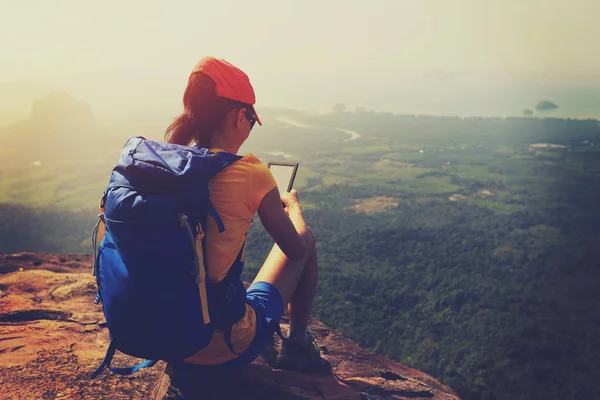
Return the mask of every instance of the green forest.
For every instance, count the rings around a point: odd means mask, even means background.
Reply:
[[[300,162],[296,184],[307,221],[317,236],[320,270],[314,316],[371,350],[436,377],[466,399],[591,399],[600,394],[600,269],[600,144],[599,121],[546,118],[461,118],[402,115],[362,111],[312,115],[290,110],[267,110],[262,114],[266,125],[253,134],[241,152],[252,152],[266,163],[269,159]],[[0,167],[0,252],[40,251],[49,252],[91,252],[91,233],[97,216],[97,205],[119,150],[128,135],[114,134],[100,152],[86,151],[85,156],[42,152],[23,158],[4,147]],[[251,280],[273,244],[256,217],[249,236],[245,279]],[[148,133],[148,137],[160,139],[162,126]]]

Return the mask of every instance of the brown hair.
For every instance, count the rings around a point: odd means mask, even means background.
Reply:
[[[217,96],[215,82],[207,75],[201,72],[196,72],[191,76],[183,96],[184,112],[166,129],[165,139],[168,143],[184,145],[189,145],[195,140],[200,147],[209,148],[213,134],[222,128],[223,123],[228,112],[233,109],[250,108],[247,104]]]

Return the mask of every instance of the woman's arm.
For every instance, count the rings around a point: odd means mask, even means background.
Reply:
[[[306,230],[306,226],[298,199],[297,192],[293,189],[291,193],[285,193],[281,197],[277,187],[275,187],[264,196],[259,207],[258,212],[260,218],[263,225],[275,242],[287,257],[292,260],[300,260],[304,256],[305,250],[301,236]],[[284,201],[285,208],[281,206]]]

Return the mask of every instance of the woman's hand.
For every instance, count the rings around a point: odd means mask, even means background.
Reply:
[[[263,225],[267,231],[287,257],[293,260],[300,260],[304,255],[305,251],[303,242],[300,236],[306,229],[306,227],[300,206],[297,192],[293,190],[289,193],[280,194],[276,186],[265,195],[259,207],[258,212]],[[283,203],[286,207],[281,207]]]
[[[284,205],[284,208],[289,217],[291,209],[294,212],[301,211],[298,192],[293,188],[290,192],[286,192],[281,195],[281,200]]]

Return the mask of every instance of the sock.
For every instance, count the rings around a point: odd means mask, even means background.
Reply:
[[[305,329],[299,331],[295,329],[290,328],[289,336],[288,334],[289,339],[302,346],[303,347],[307,347],[309,344],[309,339],[307,330]]]

